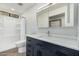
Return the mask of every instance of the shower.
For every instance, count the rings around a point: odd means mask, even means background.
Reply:
[[[15,43],[23,38],[20,36],[22,35],[22,31],[20,31],[24,29],[21,29],[23,23],[22,22],[23,17],[22,19],[22,17],[18,17],[18,15],[16,15],[8,13],[4,13],[0,15],[0,52],[10,49],[15,48],[16,47]],[[2,15],[5,14],[7,15]]]

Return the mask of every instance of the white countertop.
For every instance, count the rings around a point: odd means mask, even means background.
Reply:
[[[69,48],[77,50],[79,50],[78,42],[77,39],[66,39],[68,38],[64,39],[66,38],[53,37],[44,36],[40,36],[35,34],[26,34],[26,36],[27,36],[38,39],[39,40],[45,41],[51,43],[55,44]]]

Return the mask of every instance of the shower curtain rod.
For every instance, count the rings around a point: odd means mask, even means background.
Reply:
[[[15,14],[4,11],[0,11],[0,14],[3,15],[11,17],[18,18],[21,16],[16,14]]]
[[[26,17],[20,15],[14,14],[4,11],[0,11],[1,13],[1,15],[5,15],[11,17],[18,18],[22,18],[26,19]]]

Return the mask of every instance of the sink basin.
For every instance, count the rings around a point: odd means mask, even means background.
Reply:
[[[50,39],[52,38],[52,36],[48,36],[48,34],[42,33],[39,33],[35,34],[30,34],[38,38]]]
[[[35,36],[38,37],[45,37],[43,36],[48,37],[48,34],[43,34],[45,33],[40,34],[42,33],[39,33],[35,34],[30,34]]]
[[[48,37],[46,38],[50,37],[46,34],[40,34],[42,35],[37,35],[37,37],[41,38],[45,38]]]

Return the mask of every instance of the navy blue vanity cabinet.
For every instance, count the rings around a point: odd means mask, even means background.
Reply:
[[[26,55],[31,56],[79,56],[79,51],[65,47],[58,45],[50,43],[40,40],[34,38],[28,37],[27,36],[26,47]]]
[[[33,42],[33,39],[29,37],[27,37],[26,44],[26,55],[29,56],[33,56],[34,54],[34,46],[32,40]]]
[[[52,45],[46,42],[38,40],[38,43],[36,43],[36,50],[35,51],[37,52],[35,52],[37,56],[52,56],[53,55],[54,56],[55,55],[56,47],[55,45]],[[52,46],[53,46],[53,47],[52,48]]]

